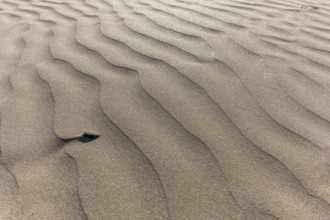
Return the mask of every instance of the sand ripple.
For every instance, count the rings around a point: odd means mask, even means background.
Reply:
[[[21,220],[32,219],[45,220],[174,219],[200,220],[237,219],[325,220],[330,220],[330,45],[330,5],[328,1],[267,0],[6,0],[0,0],[0,67],[0,220]]]

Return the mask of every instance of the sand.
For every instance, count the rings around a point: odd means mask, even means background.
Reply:
[[[330,220],[330,5],[328,0],[80,0],[0,0],[0,220],[189,220]]]

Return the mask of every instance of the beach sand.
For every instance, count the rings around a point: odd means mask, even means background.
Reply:
[[[0,0],[0,220],[220,220],[330,220],[330,1],[324,0],[79,0]]]

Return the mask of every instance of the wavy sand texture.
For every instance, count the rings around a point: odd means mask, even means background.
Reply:
[[[330,2],[326,0],[82,0],[0,0],[0,220],[111,220],[158,220],[162,219],[185,220],[330,220]]]

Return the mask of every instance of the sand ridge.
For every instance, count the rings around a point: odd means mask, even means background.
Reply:
[[[329,76],[330,64],[330,3],[325,0],[212,0],[0,0],[0,220],[48,220],[91,219],[100,220],[153,219],[198,220],[206,219],[287,220],[330,220],[330,110],[330,80]],[[88,141],[83,141],[84,134],[92,135]]]

